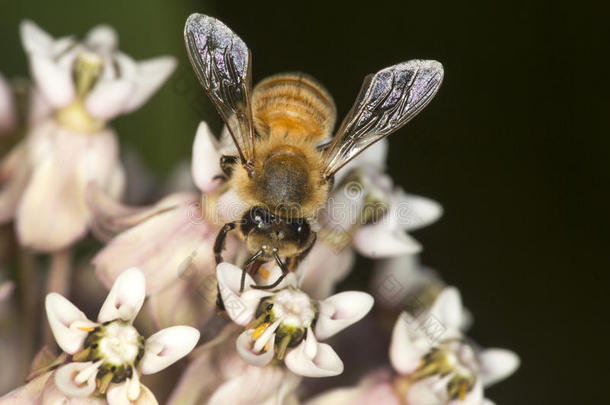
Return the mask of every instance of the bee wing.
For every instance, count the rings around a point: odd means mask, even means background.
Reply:
[[[323,177],[328,178],[365,149],[403,126],[422,110],[431,100],[439,88],[443,77],[443,68],[439,62],[428,60],[411,60],[384,69],[375,74],[366,77],[354,105],[340,126],[331,144],[325,151]]]
[[[186,21],[184,36],[188,55],[199,81],[225,122],[237,147],[242,164],[251,167],[254,157],[254,135],[252,121],[252,113],[250,103],[251,79],[251,54],[245,43],[229,28],[217,19],[201,14],[192,14]]]

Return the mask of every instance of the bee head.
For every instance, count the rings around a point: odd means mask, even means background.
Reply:
[[[245,236],[248,250],[253,252],[263,249],[264,253],[262,258],[271,259],[271,255],[274,249],[281,256],[291,256],[301,252],[311,245],[313,241],[314,235],[307,220],[299,217],[285,217],[277,215],[264,208],[259,206],[255,206],[248,210],[242,218],[240,226],[242,234]]]

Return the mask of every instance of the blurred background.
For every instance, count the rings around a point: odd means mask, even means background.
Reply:
[[[186,57],[182,35],[184,21],[192,11],[219,17],[245,40],[253,52],[253,71],[255,82],[278,71],[301,70],[319,79],[333,93],[341,117],[348,111],[365,74],[413,57],[436,59],[445,65],[445,81],[437,97],[421,115],[392,137],[387,171],[409,192],[429,196],[444,205],[445,214],[441,221],[413,235],[424,244],[423,263],[438,270],[447,283],[458,286],[476,321],[470,333],[482,346],[507,347],[521,355],[522,365],[516,375],[490,389],[487,395],[499,404],[546,404],[603,403],[601,379],[608,376],[608,237],[607,206],[609,126],[600,126],[610,104],[599,79],[607,73],[599,58],[607,54],[608,25],[591,15],[608,16],[608,11],[579,8],[568,2],[533,1],[467,2],[376,1],[360,4],[312,0],[308,2],[162,1],[124,1],[86,2],[73,0],[60,2],[38,1],[3,2],[0,23],[0,70],[9,78],[27,75],[26,59],[19,40],[18,23],[29,17],[54,36],[84,33],[99,22],[114,25],[120,36],[120,48],[138,60],[168,53],[178,58],[179,66],[164,88],[139,111],[113,121],[123,143],[140,152],[143,163],[161,179],[178,163],[190,158],[192,142],[199,119],[206,119],[218,130],[221,123],[197,82]],[[369,261],[361,260],[346,285],[364,285],[371,274]]]

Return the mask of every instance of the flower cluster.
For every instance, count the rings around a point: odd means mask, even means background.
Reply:
[[[22,257],[22,275],[14,280],[0,273],[0,318],[16,292],[32,299],[41,295],[36,281],[40,262],[30,252],[50,254],[45,307],[49,330],[32,322],[38,317],[36,302],[24,306],[23,317],[33,338],[23,338],[23,361],[33,365],[24,385],[0,397],[0,404],[86,404],[141,405],[157,404],[159,395],[169,405],[226,404],[328,404],[489,405],[483,389],[515,372],[520,362],[516,354],[504,349],[482,349],[465,335],[473,317],[463,306],[457,288],[446,286],[439,274],[418,264],[422,246],[408,232],[434,223],[442,214],[441,205],[427,198],[404,192],[385,171],[388,143],[383,139],[347,163],[328,185],[329,198],[310,221],[317,238],[306,255],[281,261],[274,249],[272,262],[248,254],[247,238],[234,233],[217,237],[239,221],[251,206],[227,179],[226,157],[238,154],[228,127],[217,139],[205,122],[200,123],[194,138],[190,168],[193,187],[175,192],[147,206],[130,206],[121,202],[126,173],[119,159],[119,138],[108,121],[139,108],[161,87],[176,66],[173,56],[137,62],[117,49],[117,33],[107,25],[93,28],[82,41],[70,36],[54,39],[31,21],[21,23],[21,37],[31,70],[26,109],[18,107],[16,86],[0,74],[0,135],[16,144],[0,162],[0,223],[12,222]],[[358,254],[374,262],[369,293],[361,291],[337,291],[351,271]],[[56,287],[58,277],[66,284],[79,284],[72,297],[87,312],[98,304],[100,285],[110,290],[94,322],[66,298],[69,290]],[[103,244],[92,258],[78,242],[91,231]],[[320,392],[319,381],[344,374],[353,380],[340,380],[349,386]],[[373,348],[383,343],[391,337],[383,369],[369,370],[381,363]],[[86,264],[71,278],[72,264],[61,254],[70,250]],[[160,378],[150,376],[184,359]],[[37,335],[46,346],[33,356]],[[397,316],[393,330],[381,320]]]

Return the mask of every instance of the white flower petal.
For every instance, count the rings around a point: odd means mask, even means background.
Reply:
[[[287,353],[284,360],[287,368],[296,374],[308,377],[326,377],[340,375],[343,371],[344,367],[342,361],[333,349],[327,344],[321,343],[317,343],[313,334],[308,333],[307,339],[302,342],[298,346]],[[310,347],[315,344],[315,353],[312,357]]]
[[[422,357],[430,347],[425,343],[423,339],[416,339],[411,330],[411,323],[416,321],[407,314],[403,313],[398,317],[393,330],[390,348],[390,360],[393,367],[397,372],[403,375],[409,374],[417,368]]]
[[[23,46],[26,52],[45,53],[53,46],[54,39],[31,20],[23,20],[20,24],[20,34]]]
[[[125,79],[113,80],[103,81],[95,85],[95,86],[88,95],[85,102],[85,106],[90,115],[98,119],[107,120],[113,118],[121,113],[130,96],[132,95],[135,87],[132,81]]]
[[[349,326],[363,318],[371,309],[374,303],[373,297],[367,293],[355,291],[348,291],[333,295],[320,303],[320,312],[318,320],[315,326],[315,332],[317,340],[324,340]]]
[[[428,314],[436,319],[446,330],[443,338],[449,338],[449,334],[453,335],[454,332],[459,330],[463,323],[463,307],[460,294],[457,288],[453,287],[445,287],[437,297],[432,306]]]
[[[249,286],[254,284],[254,281],[250,275],[246,274],[243,294],[239,292],[242,274],[243,270],[229,263],[223,262],[218,265],[216,273],[220,294],[229,317],[236,323],[240,325],[246,325],[251,321],[261,298],[270,295],[271,293],[258,290],[251,290]]]
[[[118,36],[115,30],[111,26],[105,25],[98,25],[89,31],[84,41],[87,46],[97,52],[106,53],[110,53],[116,49],[118,45]]]
[[[177,63],[175,58],[170,56],[163,56],[152,59],[138,62],[136,68],[137,72],[134,78],[135,89],[126,103],[123,108],[124,113],[133,111],[143,105],[163,84],[174,70]]]
[[[55,374],[55,383],[60,390],[69,397],[87,397],[95,392],[96,386],[96,372],[88,372],[88,369],[94,368],[94,363],[89,361],[90,362],[77,362],[69,363],[59,368]],[[88,378],[85,381],[81,382],[76,381],[77,376],[85,370]]]
[[[57,343],[63,351],[69,354],[73,354],[81,349],[88,332],[79,328],[90,322],[91,326],[97,325],[87,319],[84,313],[81,311],[68,300],[59,294],[55,293],[51,293],[46,296],[45,303],[45,307],[49,323],[54,336]]]
[[[366,225],[357,230],[354,236],[353,241],[354,246],[359,253],[367,257],[376,259],[385,258],[408,254],[415,254],[421,252],[421,245],[414,239],[403,231],[392,227],[387,223],[387,219],[382,219],[379,224]]]
[[[220,165],[220,155],[218,151],[218,142],[212,133],[206,122],[202,121],[199,125],[196,134],[193,146],[192,161],[192,176],[197,186],[202,192],[206,193],[213,192],[223,180],[216,177],[223,174]]]
[[[140,384],[140,394],[134,405],[158,405],[158,400],[157,402],[156,398],[149,388],[142,384]]]
[[[119,319],[130,322],[134,320],[141,308],[145,298],[146,292],[146,282],[143,274],[140,269],[134,267],[126,270],[117,277],[98,315],[98,321],[102,323]]]
[[[284,402],[275,400],[275,396],[279,395],[283,384],[286,380],[287,376],[286,370],[280,367],[270,366],[261,368],[253,366],[247,366],[243,372],[225,382],[216,389],[206,403],[208,405],[240,405],[269,404],[270,399],[272,404],[284,404]],[[201,401],[196,401],[187,405],[201,404]]]
[[[503,349],[485,349],[479,356],[479,360],[481,365],[480,376],[485,387],[493,384],[511,375],[519,367],[520,361],[519,357],[514,352]]]
[[[434,200],[419,196],[405,193],[402,189],[398,188],[393,194],[391,201],[391,211],[392,219],[402,230],[411,231],[426,226],[438,220],[442,214],[442,206]]]
[[[127,381],[124,382],[110,385],[106,393],[106,399],[109,405],[133,405],[131,401],[127,398]]]
[[[75,96],[75,90],[72,78],[72,73],[70,69],[61,66],[46,56],[35,54],[30,54],[30,66],[33,78],[47,101],[54,107],[58,108],[66,106],[74,100]],[[71,58],[71,55],[66,56]]]
[[[263,367],[270,363],[274,356],[274,344],[275,334],[273,333],[270,338],[271,342],[262,353],[253,352],[253,340],[251,336],[251,331],[246,330],[240,334],[236,341],[236,349],[241,358],[248,363],[258,367]]]
[[[155,373],[167,367],[188,354],[195,346],[199,340],[200,334],[198,330],[194,328],[186,326],[174,326],[162,330],[149,337],[146,342],[144,356],[141,363],[141,369],[143,374],[150,374]]]
[[[129,385],[135,384],[134,380],[129,381],[119,384],[111,384],[106,394],[106,398],[108,405],[157,405],[158,403],[155,397],[149,389],[144,385],[138,382],[137,383],[138,397],[131,399],[129,391],[134,389]]]

